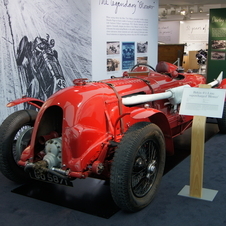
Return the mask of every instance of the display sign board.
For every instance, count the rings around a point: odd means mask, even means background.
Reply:
[[[179,114],[184,115],[189,115],[193,116],[196,115],[209,117],[220,118],[222,117],[224,103],[226,90],[224,89],[199,88],[184,88],[184,91],[182,96],[182,100],[180,108]]]
[[[157,51],[158,35],[156,31],[158,30],[158,1],[146,0],[139,1],[135,0],[122,0],[118,1],[106,0],[90,0],[91,6],[92,38],[92,80],[96,81],[109,78],[113,76],[117,77],[122,76],[123,71],[130,70],[136,63],[146,63],[154,67],[157,65]]]
[[[215,77],[215,75],[220,73],[220,71],[223,71],[225,76],[226,72],[226,8],[220,8],[218,9],[210,9],[209,30],[209,40],[208,55],[207,74],[207,78],[208,82],[212,81]]]

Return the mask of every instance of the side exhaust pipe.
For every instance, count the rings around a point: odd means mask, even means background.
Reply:
[[[186,84],[188,85],[185,85],[169,89],[162,93],[149,94],[145,95],[137,95],[129,97],[126,97],[122,98],[122,103],[125,105],[131,105],[140,104],[153,101],[165,99],[169,99],[170,103],[174,105],[180,104],[181,102],[183,92],[184,88],[190,87],[190,85]],[[217,78],[213,82],[207,83],[212,87],[214,87],[220,84],[223,78],[223,72],[221,72]]]

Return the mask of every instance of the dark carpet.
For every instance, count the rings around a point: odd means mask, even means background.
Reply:
[[[218,134],[215,124],[208,124],[206,131],[205,155],[204,174],[204,188],[217,190],[218,192],[213,202],[180,196],[178,194],[185,185],[189,185],[189,179],[190,157],[188,157],[190,150],[190,136],[189,131],[185,134],[175,139],[176,152],[175,156],[169,157],[167,161],[165,174],[162,180],[159,192],[151,204],[140,212],[134,213],[127,213],[119,210],[112,200],[108,184],[98,180],[91,179],[79,180],[75,180],[74,188],[49,184],[41,184],[34,181],[30,184],[18,185],[8,180],[0,173],[0,226],[22,225],[43,226],[73,226],[132,226],[146,226],[150,225],[160,226],[164,225],[171,226],[222,226],[226,224],[226,135]]]

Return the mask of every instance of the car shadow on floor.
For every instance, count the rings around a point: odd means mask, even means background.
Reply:
[[[37,181],[33,180],[32,182],[20,186],[12,191],[14,193],[50,203],[64,207],[72,209],[89,214],[108,219],[120,210],[116,205],[113,200],[111,196],[109,183],[101,180],[90,178],[84,179],[77,179],[73,181],[73,187],[69,187],[60,185],[56,185]],[[187,157],[190,155],[191,143],[191,129],[188,129],[184,134],[174,138],[175,154],[172,156],[167,156],[165,170],[164,175],[168,172]],[[214,121],[210,121],[206,125],[205,141],[207,141],[217,133],[219,132],[218,127]]]

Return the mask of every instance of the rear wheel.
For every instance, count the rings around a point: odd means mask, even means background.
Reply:
[[[217,120],[220,133],[226,134],[226,102],[224,105],[222,118],[218,118]]]
[[[23,169],[23,168],[17,165],[17,162],[20,158],[22,152],[30,143],[31,136],[32,130],[37,114],[37,112],[33,110],[23,110],[15,112],[6,118],[0,127],[0,170],[4,176],[13,181],[20,183],[26,182],[29,178],[27,174]]]
[[[165,146],[164,137],[159,127],[154,124],[146,123],[139,123],[131,127],[125,135],[116,150],[111,170],[110,186],[113,199],[118,206],[124,210],[132,212],[138,211],[147,206],[151,202],[155,195],[159,186],[163,174],[165,163]]]

